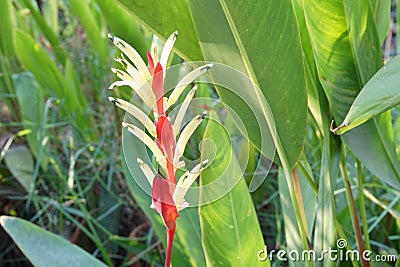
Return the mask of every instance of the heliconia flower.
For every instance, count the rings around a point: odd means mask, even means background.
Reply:
[[[122,57],[115,60],[120,63],[125,71],[113,68],[112,70],[121,80],[113,83],[108,87],[111,89],[122,86],[129,86],[143,101],[146,105],[153,109],[157,107],[158,109],[157,100],[161,101],[160,105],[165,102],[164,112],[166,111],[173,105],[174,105],[186,87],[212,67],[212,64],[207,64],[195,69],[182,78],[181,80],[173,90],[169,98],[164,97],[160,100],[155,94],[160,92],[160,87],[155,88],[157,92],[154,92],[154,88],[152,88],[152,83],[158,83],[164,80],[167,61],[171,51],[178,32],[174,32],[168,39],[162,51],[159,62],[152,53],[146,53],[149,61],[149,67],[147,67],[145,63],[136,50],[120,38],[109,35],[109,37],[113,42],[122,52]],[[131,61],[129,63],[129,61],[124,58],[123,53]],[[153,110],[159,115],[160,110]],[[157,81],[154,81],[153,76],[154,76]],[[161,72],[163,74],[156,75]],[[131,62],[135,65],[134,66],[130,63]]]
[[[159,57],[154,45],[147,54],[148,66],[143,60],[135,49],[118,37],[108,36],[122,52],[121,57],[115,60],[122,65],[123,70],[111,68],[120,80],[110,85],[110,89],[122,86],[129,86],[154,113],[154,121],[139,108],[128,102],[117,98],[109,97],[110,101],[134,117],[144,126],[144,130],[136,125],[123,122],[122,125],[131,133],[141,140],[151,151],[164,173],[165,177],[160,172],[156,173],[141,159],[137,157],[137,162],[152,188],[152,202],[150,206],[161,215],[167,232],[167,241],[165,267],[170,265],[172,246],[176,225],[176,220],[179,216],[179,212],[190,205],[185,200],[185,196],[189,189],[208,164],[207,160],[200,163],[191,170],[184,173],[176,182],[176,170],[185,167],[185,163],[181,159],[186,146],[191,136],[207,115],[206,111],[195,117],[181,129],[184,116],[198,86],[193,87],[186,96],[173,123],[168,116],[167,112],[170,107],[174,105],[187,86],[210,68],[213,64],[208,64],[195,69],[181,79],[171,93],[169,97],[165,97],[164,81],[166,74],[166,65],[178,32],[174,32],[167,40]]]

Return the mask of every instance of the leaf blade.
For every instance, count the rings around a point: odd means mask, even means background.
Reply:
[[[106,266],[106,265],[82,249],[70,243],[63,238],[45,230],[29,222],[19,218],[7,216],[0,216],[0,223],[4,229],[11,237],[25,255],[32,263],[35,266],[41,267],[42,266]],[[46,254],[46,258],[42,256]]]
[[[320,81],[328,98],[336,121],[343,121],[350,107],[363,85],[379,68],[381,64],[379,46],[375,27],[371,26],[372,14],[369,8],[369,1],[363,0],[352,14],[351,1],[346,3],[309,0],[304,0],[303,4],[310,36],[313,47]],[[375,174],[384,181],[395,187],[400,189],[400,165],[392,145],[391,128],[386,117],[378,117],[373,120],[343,135],[342,139],[354,154]],[[359,24],[357,20],[366,22],[366,24]],[[371,46],[373,51],[366,52]],[[384,130],[378,128],[384,124]],[[363,58],[364,54],[369,56]],[[369,155],[380,155],[375,157]]]
[[[234,1],[224,1],[189,1],[192,16],[203,53],[206,60],[222,63],[233,67],[247,75],[261,89],[262,95],[256,91],[251,92],[259,97],[265,97],[273,113],[277,132],[286,155],[289,167],[292,168],[300,158],[305,136],[306,113],[307,105],[306,82],[304,78],[304,67],[298,34],[297,23],[294,17],[294,12],[290,3],[285,1],[273,1],[269,2],[259,1],[252,1],[251,6],[248,2]],[[236,100],[230,96],[219,90],[220,98],[239,113],[244,112],[235,104]],[[280,35],[282,31],[292,33],[293,37],[289,43],[278,50],[281,40]],[[264,27],[259,27],[261,22],[255,23],[247,18],[254,15],[254,20],[260,20],[264,23]],[[286,21],[290,21],[285,28],[280,28],[278,21]],[[249,136],[254,144],[260,143],[255,137]],[[270,41],[265,43],[266,36]],[[284,60],[291,60],[290,64]],[[270,21],[268,17],[274,17]]]
[[[209,119],[204,135],[205,140],[210,139],[214,140],[218,138],[218,142],[214,142],[215,148],[217,153],[212,164],[207,169],[202,172],[199,185],[204,186],[217,181],[220,186],[217,190],[226,189],[227,194],[221,198],[212,202],[208,201],[214,198],[214,189],[206,187],[200,188],[200,199],[201,203],[210,203],[199,207],[201,230],[204,250],[208,266],[269,266],[269,261],[261,262],[257,257],[257,251],[262,250],[264,246],[263,240],[254,207],[241,171],[232,149],[228,135],[218,123]],[[207,142],[202,142],[202,157],[208,158],[213,151],[212,144]],[[220,178],[224,180],[229,176],[231,182],[221,182]],[[210,116],[215,118],[217,116],[211,112]]]
[[[337,128],[336,134],[342,134],[358,126],[376,116],[400,104],[400,78],[398,70],[400,66],[400,56],[397,56],[391,60],[372,77],[357,96],[350,108],[343,122]]]
[[[167,39],[176,29],[182,37],[178,38],[174,46],[175,51],[186,60],[198,61],[203,60],[197,37],[191,20],[187,1],[183,0],[176,0],[173,5],[167,0],[151,1],[141,0],[143,1],[115,0],[118,2],[131,12],[135,16],[147,27],[156,34]]]

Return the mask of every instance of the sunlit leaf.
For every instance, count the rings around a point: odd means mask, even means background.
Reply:
[[[312,43],[320,81],[326,93],[336,121],[343,121],[357,95],[363,86],[381,66],[381,56],[379,48],[379,42],[368,0],[364,0],[360,2],[345,1],[345,5],[341,2],[334,2],[310,0],[304,0],[304,8],[309,32]],[[384,181],[400,189],[400,164],[395,153],[392,139],[390,119],[382,115],[344,135],[342,139],[350,149],[370,170]]]
[[[194,61],[203,60],[203,57],[190,15],[188,3],[186,0],[174,0],[173,4],[167,0],[148,1],[144,0],[139,1],[123,0],[114,0],[121,4],[136,16],[140,22],[154,33],[166,39],[172,33],[177,30],[180,36],[177,40],[174,46],[177,53],[186,59]]]
[[[400,104],[400,57],[398,56],[391,60],[374,76],[368,82],[357,96],[350,108],[344,120],[335,131],[336,134],[342,134],[354,128],[376,116]]]
[[[237,160],[233,152],[229,138],[223,127],[217,121],[209,120],[204,134],[204,138],[214,140],[212,144],[204,141],[202,145],[202,155],[206,160],[215,146],[216,154],[211,165],[201,174],[200,183],[200,199],[201,203],[206,203],[213,199],[216,191],[225,189],[226,195],[219,199],[211,202],[208,204],[200,206],[200,222],[203,245],[208,266],[269,266],[269,261],[260,261],[257,256],[257,252],[264,249],[264,244],[254,207],[245,181],[242,177],[242,173]],[[211,188],[205,185],[214,184]],[[209,115],[215,118],[216,114]],[[228,182],[219,182],[223,180]]]
[[[3,228],[10,236],[16,244],[33,265],[37,267],[56,266],[69,266],[91,266],[95,267],[106,266],[106,265],[79,247],[70,243],[70,242],[60,236],[56,235],[22,219],[8,216],[0,216],[0,223]]]

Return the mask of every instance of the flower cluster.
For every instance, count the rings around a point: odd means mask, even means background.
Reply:
[[[135,49],[118,37],[109,36],[113,43],[122,51],[121,58],[115,58],[122,65],[123,69],[111,68],[120,80],[111,84],[110,89],[121,86],[129,86],[142,100],[146,105],[150,107],[154,116],[154,121],[139,108],[124,100],[111,97],[108,99],[133,116],[144,126],[145,130],[129,123],[121,124],[128,128],[129,132],[137,137],[150,149],[164,174],[154,172],[141,158],[136,159],[152,188],[152,202],[151,207],[160,214],[166,227],[167,235],[166,261],[164,266],[169,266],[172,248],[172,243],[176,226],[176,219],[179,215],[179,211],[188,206],[184,198],[188,190],[206,166],[208,161],[202,162],[182,175],[176,183],[176,170],[185,167],[185,163],[181,160],[186,145],[190,137],[206,116],[206,112],[195,117],[182,129],[183,118],[195,93],[197,86],[193,87],[186,96],[172,124],[167,111],[175,104],[185,88],[212,66],[211,64],[205,65],[190,72],[180,80],[169,96],[165,98],[164,83],[167,62],[178,33],[174,32],[166,42],[158,59],[156,48],[147,53],[148,66],[143,60]]]

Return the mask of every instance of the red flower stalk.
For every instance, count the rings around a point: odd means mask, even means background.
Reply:
[[[156,175],[152,168],[138,158],[137,161],[152,187],[152,202],[151,207],[160,214],[166,227],[167,239],[165,267],[170,266],[172,247],[176,225],[176,220],[179,216],[179,211],[189,206],[184,197],[190,187],[207,165],[206,160],[185,173],[177,180],[175,175],[178,168],[182,168],[186,165],[181,159],[186,145],[190,137],[205,117],[206,113],[196,116],[181,130],[183,118],[196,90],[196,86],[188,93],[178,112],[177,116],[172,124],[167,114],[169,108],[174,105],[187,86],[209,69],[213,65],[209,64],[195,69],[182,78],[168,98],[164,94],[164,80],[166,73],[166,65],[178,32],[174,32],[168,39],[162,51],[159,62],[154,53],[147,52],[148,66],[143,61],[137,51],[124,41],[116,37],[109,36],[115,45],[128,57],[129,61],[122,57],[115,60],[123,65],[124,70],[116,69],[111,69],[121,80],[113,83],[109,89],[121,86],[130,86],[135,93],[139,95],[145,104],[151,108],[154,115],[154,122],[140,109],[128,102],[121,99],[109,97],[116,105],[132,115],[145,127],[150,136],[137,126],[127,123],[122,124],[134,135],[141,140],[152,152],[164,173],[165,178],[159,171]]]

